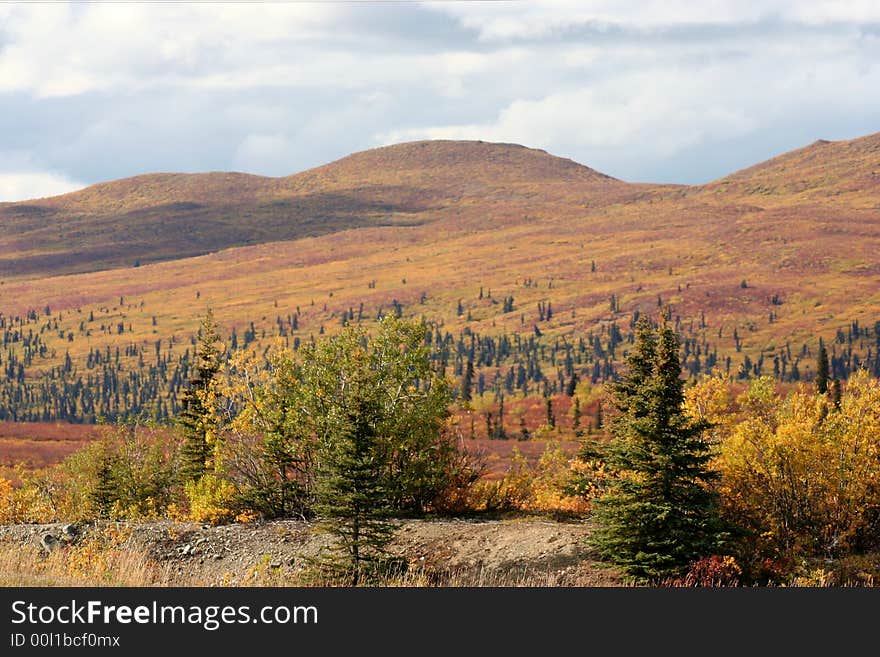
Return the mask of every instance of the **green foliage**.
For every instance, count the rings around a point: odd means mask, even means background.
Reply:
[[[426,356],[423,327],[388,316],[381,323],[378,331],[370,338],[363,330],[352,328],[303,350],[297,402],[302,409],[302,419],[316,439],[315,497],[316,509],[336,536],[353,585],[357,585],[366,563],[381,557],[394,529],[387,519],[394,509],[424,510],[447,486],[448,464],[456,449],[443,430],[451,398],[447,382],[434,373]]]
[[[472,399],[472,392],[474,381],[474,367],[473,360],[469,358],[467,361],[461,381],[461,399],[465,402],[470,402]]]
[[[277,349],[269,353],[267,369],[247,357],[243,351],[233,355],[224,379],[217,387],[217,393],[227,411],[226,423],[223,429],[224,440],[219,454],[224,470],[237,481],[241,503],[265,517],[305,516],[311,513],[311,500],[315,452],[315,439],[301,402],[304,392],[300,378],[300,366],[291,350]]]
[[[716,495],[708,487],[718,476],[709,469],[710,449],[702,435],[706,424],[689,418],[684,414],[678,337],[667,324],[656,330],[649,320],[642,318],[637,325],[635,345],[628,357],[628,373],[610,389],[619,414],[610,425],[614,440],[600,450],[606,466],[616,472],[593,505],[598,527],[593,540],[600,553],[638,579],[654,580],[682,574],[689,564],[717,551],[720,537]]]
[[[176,436],[150,427],[134,425],[107,427],[105,434],[98,440],[72,455],[59,465],[56,472],[48,471],[42,475],[44,493],[56,509],[58,518],[72,520],[102,517],[121,519],[153,517],[162,513],[174,501],[174,483],[177,475],[179,442]]]

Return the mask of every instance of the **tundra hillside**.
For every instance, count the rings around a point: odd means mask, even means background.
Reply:
[[[277,339],[292,347],[352,323],[369,323],[388,313],[424,320],[431,328],[436,364],[459,378],[472,360],[479,403],[474,433],[486,437],[486,412],[498,418],[497,398],[533,400],[506,406],[505,431],[518,431],[521,416],[530,432],[541,426],[544,399],[567,407],[564,392],[573,380],[598,384],[616,377],[639,314],[651,314],[668,305],[683,340],[683,367],[688,376],[718,369],[742,380],[766,374],[783,383],[811,380],[820,337],[830,347],[832,375],[843,380],[860,365],[879,374],[880,296],[876,283],[880,227],[880,134],[845,142],[819,142],[706,185],[693,187],[624,183],[567,160],[521,146],[475,142],[416,142],[367,151],[289,178],[269,179],[231,174],[145,176],[101,184],[65,196],[0,206],[4,231],[0,243],[0,328],[4,340],[0,377],[0,420],[85,422],[143,415],[164,421],[180,412],[180,397],[191,372],[196,327],[208,306],[214,309],[226,344],[262,350]]]

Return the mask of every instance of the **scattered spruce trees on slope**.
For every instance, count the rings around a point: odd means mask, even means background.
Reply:
[[[706,425],[689,419],[682,410],[683,396],[678,335],[665,323],[657,329],[644,317],[637,324],[634,348],[628,357],[628,371],[619,383],[612,385],[613,400],[619,414],[611,423],[612,440],[600,454],[609,468],[617,474],[594,505],[597,530],[592,541],[602,556],[620,566],[628,574],[640,580],[656,581],[681,574],[691,562],[716,553],[720,536],[716,495],[706,486],[718,477],[709,467],[710,451],[702,436]]]

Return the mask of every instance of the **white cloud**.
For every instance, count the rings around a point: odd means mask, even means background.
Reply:
[[[589,26],[600,31],[616,28],[647,32],[685,26],[736,26],[771,20],[820,24],[828,22],[880,22],[880,5],[874,0],[588,0],[533,0],[527,3],[437,3],[431,5],[432,9],[457,17],[465,26],[477,30],[483,40],[532,39],[547,38],[573,28]]]
[[[583,156],[593,150],[625,150],[633,157],[666,157],[705,139],[724,139],[744,135],[756,126],[757,116],[733,100],[738,91],[727,83],[733,67],[720,65],[691,71],[686,76],[668,72],[662,68],[623,71],[620,75],[604,78],[589,86],[578,86],[532,100],[515,100],[502,109],[494,119],[483,123],[441,125],[390,131],[378,137],[379,142],[390,143],[404,139],[477,139],[518,143],[543,148],[559,154]],[[599,164],[588,159],[585,163],[595,166]]]
[[[794,40],[781,39],[768,43],[755,38],[739,40],[740,52],[721,57],[705,46],[688,44],[678,47],[629,47],[604,54],[614,65],[596,72],[589,84],[572,77],[558,84],[559,90],[530,99],[514,99],[485,121],[402,127],[378,134],[376,144],[417,139],[475,139],[519,143],[567,156],[616,176],[629,178],[628,172],[648,163],[659,169],[667,159],[693,148],[711,149],[714,144],[749,139],[749,135],[777,127],[783,133],[801,120],[830,111],[858,115],[867,107],[880,108],[880,68],[870,54],[832,37],[813,39],[809,54]],[[569,57],[567,63],[594,73],[601,59],[589,51]],[[777,153],[756,153],[753,162]],[[655,178],[669,179],[669,172]],[[580,53],[576,46],[569,52]]]
[[[0,202],[7,202],[42,198],[62,194],[83,188],[85,185],[58,174],[42,172],[6,173],[0,172]]]
[[[361,4],[331,3],[102,3],[0,4],[0,99],[3,109],[0,152],[26,151],[26,161],[5,168],[12,171],[61,171],[78,180],[104,180],[146,171],[237,169],[272,175],[288,174],[376,144],[406,139],[441,137],[510,141],[547,149],[618,176],[675,179],[670,157],[717,158],[718,143],[740,139],[754,161],[774,154],[773,148],[802,146],[805,132],[851,136],[880,129],[870,118],[880,116],[880,2],[871,1],[777,0],[535,0],[511,3]],[[783,135],[771,145],[760,134]]]
[[[285,55],[291,43],[329,35],[337,10],[331,5],[272,4],[252,5],[229,5],[150,3],[97,3],[77,6],[53,4],[16,5],[6,8],[2,29],[5,40],[11,44],[0,52],[0,91],[27,91],[41,98],[61,97],[114,88],[139,88],[177,78],[191,79],[228,70],[234,76],[253,63],[270,64],[272,50],[280,44],[288,47],[275,54]]]

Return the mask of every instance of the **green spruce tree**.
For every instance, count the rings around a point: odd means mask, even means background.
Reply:
[[[582,416],[579,397],[574,396],[572,410],[572,426],[575,436],[579,438],[583,436],[583,432],[581,426],[581,418]]]
[[[385,467],[388,458],[387,445],[377,430],[381,411],[367,396],[355,395],[346,405],[346,409],[332,420],[331,434],[322,441],[315,483],[316,509],[330,531],[338,539],[337,550],[343,558],[332,559],[328,562],[341,572],[350,586],[358,586],[366,569],[384,558],[387,544],[393,536],[395,526],[387,520],[391,513],[390,492],[386,486]]]
[[[89,492],[89,501],[92,513],[96,516],[102,518],[108,518],[114,505],[119,500],[119,488],[116,473],[118,465],[116,456],[105,448],[101,454],[96,469],[92,488]]]
[[[829,388],[830,370],[827,350],[821,337],[819,343],[819,347],[817,363],[816,382],[816,389],[819,394],[823,394],[827,393]]]
[[[611,423],[612,440],[601,454],[608,467],[617,474],[594,505],[597,528],[592,541],[602,556],[618,565],[628,574],[638,579],[655,581],[680,574],[692,562],[716,552],[721,537],[716,495],[708,488],[718,475],[709,469],[710,447],[702,437],[706,424],[691,420],[682,411],[683,395],[678,336],[665,322],[658,330],[644,317],[637,323],[635,344],[627,359],[628,371],[620,382],[611,386],[613,400],[619,414]]]
[[[178,422],[183,432],[183,440],[181,451],[180,477],[183,482],[198,480],[208,469],[212,456],[215,425],[213,411],[206,404],[206,395],[220,368],[220,337],[212,310],[209,308],[201,324],[196,352],[195,373],[182,397],[182,409],[178,417]]]
[[[461,379],[461,398],[464,402],[468,402],[472,401],[472,392],[474,381],[474,367],[472,359],[469,358],[466,364],[464,372]]]

